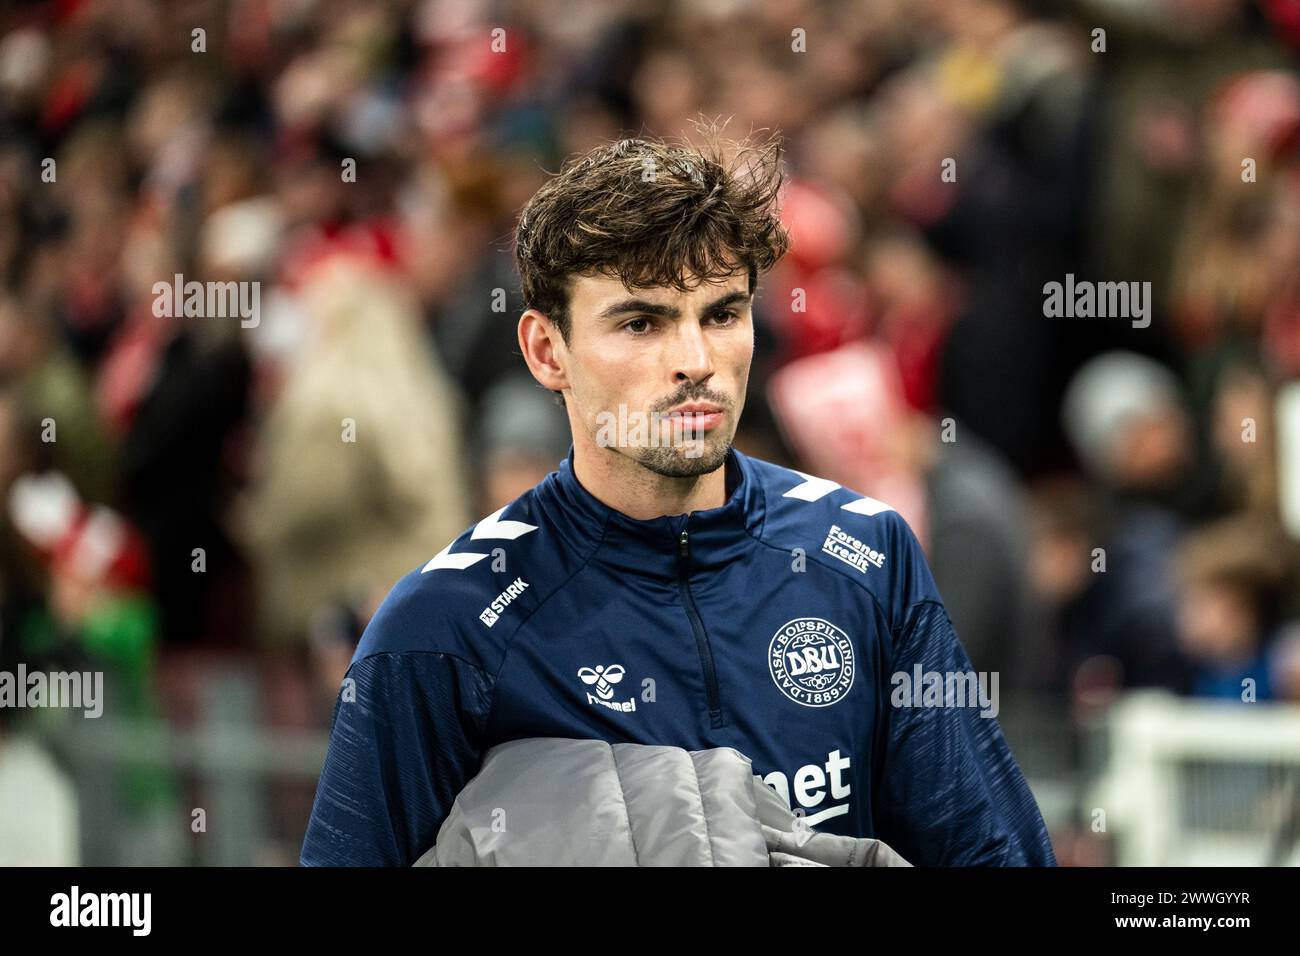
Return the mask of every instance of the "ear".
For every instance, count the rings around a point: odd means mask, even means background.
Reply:
[[[534,309],[529,309],[521,316],[517,330],[519,346],[528,368],[539,384],[551,391],[562,391],[570,386],[563,366],[567,361],[567,349],[559,332],[546,315]]]

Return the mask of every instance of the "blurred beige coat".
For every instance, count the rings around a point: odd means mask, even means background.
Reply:
[[[261,639],[276,645],[302,635],[317,608],[339,598],[370,600],[380,597],[403,575],[422,564],[463,531],[469,522],[467,487],[461,450],[459,394],[443,371],[422,328],[416,301],[395,280],[355,264],[338,261],[321,267],[302,291],[310,329],[303,353],[290,368],[284,386],[263,425],[258,442],[253,488],[243,518],[257,576]],[[350,425],[355,438],[345,440]]]

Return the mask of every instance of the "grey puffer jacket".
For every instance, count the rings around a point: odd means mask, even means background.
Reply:
[[[464,787],[439,831],[437,843],[414,864],[424,866],[910,866],[882,841],[819,833],[805,825],[753,771],[750,760],[731,747],[689,752],[677,747],[533,737],[509,742],[488,750],[478,774]]]

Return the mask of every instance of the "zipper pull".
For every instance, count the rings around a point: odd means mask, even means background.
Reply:
[[[685,559],[688,555],[688,533],[686,529],[684,529],[680,532],[679,541],[679,555]]]

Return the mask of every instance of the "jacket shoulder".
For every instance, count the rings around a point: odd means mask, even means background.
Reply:
[[[377,654],[430,652],[454,655],[491,673],[498,672],[511,636],[543,600],[566,581],[568,561],[556,557],[561,548],[559,536],[546,518],[534,488],[499,510],[475,523],[419,567],[411,570],[394,585],[368,625],[353,658],[354,662]]]
[[[764,491],[765,515],[760,536],[763,543],[795,555],[802,554],[808,564],[817,564],[853,581],[871,594],[893,627],[900,625],[907,610],[920,601],[940,601],[923,551],[909,524],[892,505],[828,479],[753,458],[748,458]]]

